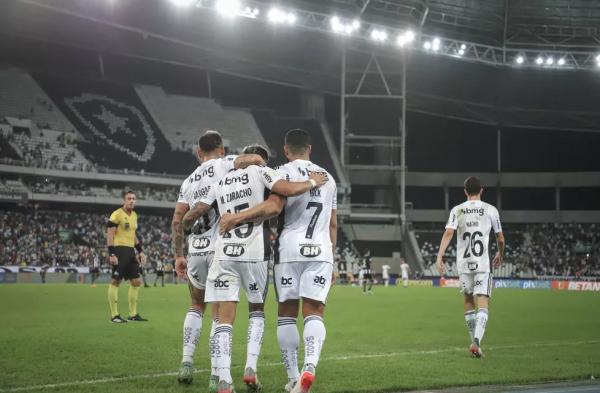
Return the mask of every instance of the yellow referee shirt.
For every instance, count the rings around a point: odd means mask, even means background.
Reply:
[[[117,225],[114,241],[114,246],[122,246],[135,247],[135,237],[137,226],[137,215],[135,211],[132,211],[130,215],[125,212],[123,208],[119,208],[110,215],[109,221],[112,223]]]

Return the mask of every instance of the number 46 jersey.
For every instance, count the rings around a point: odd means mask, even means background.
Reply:
[[[488,249],[489,237],[492,227],[496,234],[502,231],[499,214],[495,207],[479,200],[471,200],[456,206],[451,210],[448,222],[445,228],[457,230],[457,266],[459,274],[474,273],[483,273],[490,272],[490,262]]]
[[[337,189],[335,179],[328,173],[329,181],[322,186],[295,197],[288,197],[283,211],[279,217],[278,228],[279,235],[275,248],[275,263],[302,262],[315,261],[333,263],[332,244],[329,229],[332,210],[337,208]],[[305,181],[309,179],[309,172],[326,172],[323,168],[309,161],[297,159],[277,168],[282,177],[289,181]]]

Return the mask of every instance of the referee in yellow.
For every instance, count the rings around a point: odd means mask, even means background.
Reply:
[[[108,298],[111,314],[111,323],[125,323],[129,321],[148,321],[141,317],[137,311],[138,296],[141,284],[140,275],[140,264],[145,264],[146,256],[136,234],[137,224],[137,215],[134,209],[136,201],[135,191],[127,190],[122,193],[123,201],[123,206],[113,212],[109,217],[107,232],[107,241],[109,257],[109,262],[112,267],[112,280],[108,290]],[[118,291],[120,283],[123,279],[131,281],[128,294],[129,308],[129,316],[127,320],[121,318],[118,312]],[[136,249],[139,255],[136,256]]]

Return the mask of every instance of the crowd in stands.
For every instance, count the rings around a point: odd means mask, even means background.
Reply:
[[[0,244],[0,264],[11,265],[43,265],[69,267],[82,266],[89,266],[97,254],[104,265],[107,260],[105,232],[109,211],[105,214],[87,213],[77,213],[61,211],[37,211],[33,210],[25,212],[6,210],[0,211],[0,233],[2,237]],[[160,258],[163,262],[171,259],[170,242],[170,221],[167,217],[144,215],[140,215],[138,234],[151,263],[155,263]]]
[[[34,180],[26,180],[24,183],[32,192],[37,193],[59,195],[84,196],[101,196],[117,198],[121,198],[122,188],[110,188],[106,183],[101,187],[93,187],[84,183],[52,178],[37,178]],[[137,198],[141,200],[161,201],[176,202],[178,194],[177,188],[153,187],[147,186],[140,189],[135,189]]]
[[[546,224],[504,225],[506,239],[505,262],[514,265],[511,273],[515,278],[524,277],[559,276],[569,277],[600,276],[600,225],[594,224],[568,223]],[[442,233],[441,230],[422,229],[416,229],[416,234],[426,267],[431,268],[435,263]],[[448,266],[452,267],[456,260],[456,246],[454,238],[445,254],[444,260]],[[492,256],[496,253],[496,244],[491,234],[489,251]]]

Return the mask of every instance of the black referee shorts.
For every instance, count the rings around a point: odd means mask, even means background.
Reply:
[[[122,246],[115,246],[115,252],[119,263],[116,266],[112,265],[112,278],[116,280],[129,280],[141,277],[140,276],[140,270],[134,247]]]

